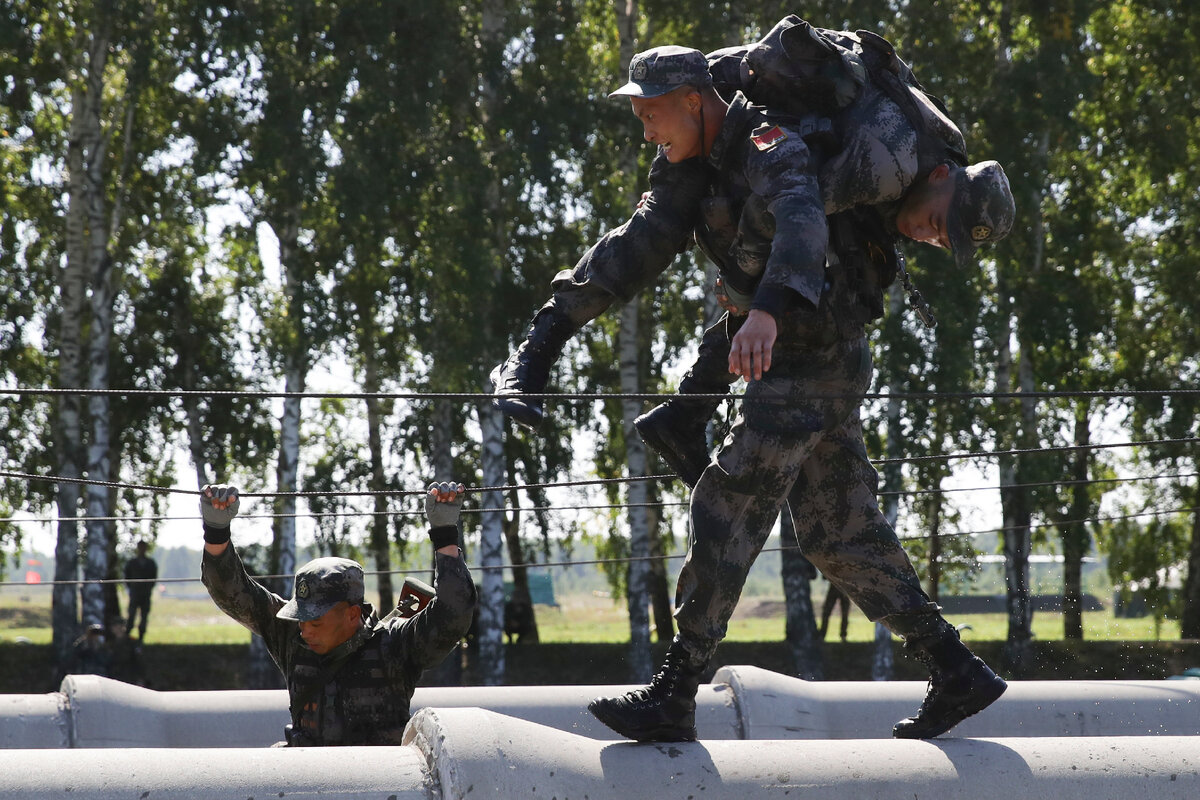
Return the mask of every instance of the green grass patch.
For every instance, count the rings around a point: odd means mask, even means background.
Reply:
[[[629,632],[625,601],[594,594],[561,595],[559,607],[535,606],[541,643],[627,643]],[[146,642],[152,644],[248,644],[250,633],[221,612],[209,598],[156,597],[153,602]],[[51,642],[49,591],[43,590],[0,591],[0,641],[13,642],[22,637],[37,645]],[[1083,613],[1085,641],[1137,641],[1178,640],[1179,622],[1167,619],[1157,631],[1152,617],[1115,618],[1110,610]],[[782,600],[743,599],[729,625],[727,640],[739,642],[766,642],[783,640],[785,627]],[[970,626],[961,633],[966,641],[995,641],[1007,638],[1007,617],[1001,613],[948,615],[953,624]],[[1038,612],[1033,617],[1033,633],[1036,640],[1055,641],[1064,639],[1062,613]],[[856,609],[851,610],[847,641],[865,643],[874,639],[874,626]],[[837,641],[839,616],[835,614],[830,623],[829,641]]]

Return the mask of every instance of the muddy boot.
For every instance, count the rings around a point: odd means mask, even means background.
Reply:
[[[957,631],[937,613],[916,615],[892,615],[884,621],[891,629],[902,632],[888,623],[902,616],[935,618],[918,624],[912,634],[904,634],[904,648],[925,665],[931,674],[926,696],[916,715],[898,722],[893,729],[894,738],[921,739],[933,738],[945,733],[966,718],[979,712],[999,698],[1007,688],[1007,684],[961,642]]]
[[[565,344],[577,330],[577,326],[551,302],[541,308],[533,319],[525,340],[508,359],[495,367],[490,376],[494,392],[497,396],[492,403],[506,415],[518,423],[531,429],[540,424],[544,416],[544,402],[542,398],[530,398],[522,396],[528,393],[538,394],[544,392],[551,368],[560,355]]]
[[[677,636],[669,648],[663,665],[649,685],[615,698],[597,698],[587,706],[593,715],[611,729],[629,739],[640,741],[664,741],[668,742],[691,741],[696,740],[695,715],[697,689],[706,665],[697,662],[684,648]]]

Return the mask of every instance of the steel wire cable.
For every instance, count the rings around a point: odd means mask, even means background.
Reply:
[[[993,491],[1001,489],[1019,489],[1100,484],[1105,483],[1136,483],[1200,477],[1199,472],[1116,478],[1100,478],[1080,480],[1027,482],[1002,486],[995,484],[976,486],[927,489],[887,490],[876,492],[878,497],[896,496],[900,497]],[[594,510],[619,510],[631,508],[679,507],[690,505],[690,501],[659,501],[641,503],[567,504],[519,507],[478,508],[463,507],[460,513],[471,515],[498,513],[514,514],[540,512],[564,512]],[[64,522],[143,522],[198,521],[203,518],[199,515],[135,515],[85,516],[71,517],[21,517],[0,518],[0,523],[23,524],[54,524]],[[305,519],[420,516],[424,513],[422,509],[388,509],[383,511],[365,510],[354,511],[239,514],[238,520]]]
[[[989,535],[1015,530],[1028,530],[1103,522],[1120,521],[1151,516],[1166,516],[1176,514],[1191,514],[1200,511],[1198,506],[1165,510],[1156,510],[1117,515],[1035,523],[1025,526],[1012,526],[970,531],[955,531],[936,534],[939,538]],[[488,571],[521,569],[525,570],[555,567],[568,567],[611,564],[626,564],[663,559],[672,560],[686,558],[686,553],[668,554],[636,557],[634,556],[525,564],[471,565],[470,570],[484,572]],[[121,578],[107,579],[84,579],[43,581],[33,584],[19,581],[0,582],[0,588],[9,587],[35,588],[41,586],[76,585],[115,585],[125,583],[189,583],[202,582],[200,577],[182,578],[128,579]],[[394,575],[432,572],[432,570],[412,570],[396,569],[381,571],[364,570],[365,575]],[[294,578],[294,573],[253,576],[258,580],[286,580]],[[785,545],[778,547],[761,549],[765,553],[799,549],[798,545]],[[929,536],[896,536],[901,542],[927,540]]]
[[[988,451],[910,456],[872,460],[873,465],[880,466],[910,463],[925,463],[963,459],[979,459],[1138,447],[1157,447],[1200,444],[1200,437],[1079,445],[1064,445],[1047,448],[1025,448],[1000,451]],[[200,495],[200,490],[58,476],[51,476],[0,469],[0,477],[32,481],[79,484],[149,492]],[[648,476],[633,476],[483,487],[466,487],[466,494],[548,489],[645,481],[674,480],[674,475],[664,474]],[[416,496],[425,494],[425,489],[409,490],[362,490],[267,492],[240,492],[239,496],[249,498]]]
[[[452,400],[478,402],[503,396],[484,392],[325,392],[311,391],[297,392],[266,390],[195,390],[171,389],[19,387],[0,388],[0,395],[21,396],[123,396],[223,398],[384,400]],[[948,392],[942,391],[845,393],[812,394],[808,396],[818,399],[860,398],[866,401],[895,399],[912,400],[946,399],[976,400],[1060,399],[1079,398],[1106,399],[1152,397],[1188,397],[1200,394],[1200,388],[1180,388],[1164,389],[1078,390]],[[680,395],[674,392],[607,392],[585,393],[561,392],[521,392],[522,396],[530,399],[580,401],[633,400],[663,400],[681,396],[693,399],[731,399],[758,402],[787,402],[784,398],[749,398],[740,393],[707,393]]]

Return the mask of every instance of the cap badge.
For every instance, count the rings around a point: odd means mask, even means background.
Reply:
[[[302,579],[297,583],[296,594],[300,599],[308,599],[310,592],[309,585],[306,579]]]
[[[971,237],[973,241],[978,242],[986,241],[992,234],[992,227],[985,225],[975,225],[971,231]]]
[[[643,58],[635,63],[631,71],[631,79],[635,81],[641,81],[645,79],[647,75],[647,67],[646,62]]]

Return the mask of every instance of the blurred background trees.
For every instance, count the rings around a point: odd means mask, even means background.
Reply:
[[[651,619],[661,641],[670,637],[669,586],[677,569],[663,559],[686,514],[677,504],[633,512],[622,505],[687,499],[676,480],[609,483],[599,493],[613,508],[586,518],[553,510],[588,497],[581,487],[548,492],[545,483],[665,473],[630,437],[638,404],[550,399],[540,435],[521,434],[493,415],[486,400],[378,398],[379,393],[477,394],[549,293],[549,279],[633,211],[653,155],[625,104],[606,100],[633,52],[669,42],[710,50],[755,38],[795,7],[775,2],[484,0],[151,3],[139,0],[47,3],[7,0],[0,7],[0,382],[0,470],[166,487],[221,481],[275,493],[271,571],[295,568],[297,516],[353,504],[296,497],[301,491],[372,491],[362,517],[319,523],[315,537],[326,549],[352,547],[381,572],[422,526],[401,495],[436,477],[490,487],[534,485],[479,497],[465,533],[486,566],[537,564],[582,533],[606,554],[654,557],[608,567],[613,588],[629,594],[632,681],[648,677]],[[1078,638],[1079,562],[1098,545],[1109,549],[1122,580],[1149,579],[1184,560],[1190,567],[1180,605],[1184,637],[1200,637],[1200,450],[1195,383],[1200,366],[1195,283],[1200,177],[1200,12],[1183,0],[1058,0],[1032,3],[813,1],[797,11],[824,28],[867,28],[888,37],[964,130],[972,159],[1004,162],[1018,202],[1017,228],[968,275],[932,248],[906,244],[910,268],[942,324],[930,332],[898,307],[873,332],[880,392],[945,394],[867,404],[871,456],[888,459],[887,487],[902,494],[895,511],[932,594],[963,582],[978,550],[973,538],[956,536],[964,503],[948,493],[965,462],[903,458],[961,452],[1010,453],[985,460],[993,487],[969,502],[994,508],[1007,572],[1010,660],[1018,667],[1030,637],[1028,558],[1035,549],[1064,556],[1065,635]],[[712,312],[703,260],[688,253],[629,309],[614,309],[571,344],[552,381],[562,392],[669,392]],[[0,481],[0,545],[18,551],[23,530],[6,516],[55,512],[59,579],[115,577],[119,546],[158,527],[93,519],[162,511],[163,494],[7,478]],[[82,625],[118,614],[116,592],[55,588],[55,644],[70,643]],[[501,571],[484,570],[479,641],[488,681],[503,675]],[[361,399],[330,402],[299,398],[316,376]],[[35,394],[36,389],[165,389],[163,395]],[[1162,514],[1151,523],[1096,521],[1111,508]],[[1099,483],[1119,472],[1171,476],[1146,484]],[[289,397],[211,395],[212,390],[287,392]],[[1106,451],[1097,442],[1175,442]],[[390,606],[395,588],[383,579],[379,599]],[[530,591],[518,568],[513,592]]]

